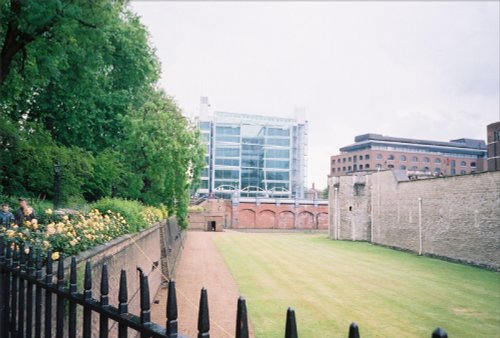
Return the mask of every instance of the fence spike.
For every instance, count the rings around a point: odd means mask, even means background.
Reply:
[[[3,262],[5,258],[5,238],[3,234],[1,235],[0,236],[0,262]]]
[[[53,267],[52,256],[51,258],[52,253],[49,249],[47,252],[46,263],[46,273],[45,280],[47,284],[52,284],[52,279]]]
[[[57,284],[59,289],[63,289],[65,285],[64,276],[64,256],[65,255],[61,254],[58,261],[57,280]]]
[[[209,338],[210,336],[209,331],[210,327],[209,320],[209,312],[207,292],[206,288],[202,288],[201,293],[199,305],[198,324],[198,338]]]
[[[19,267],[19,248],[16,244],[13,251],[13,267],[15,268]]]
[[[348,338],[360,338],[359,329],[358,325],[354,322],[350,324]]]
[[[237,306],[237,311],[236,328],[235,337],[238,338],[249,338],[249,334],[248,325],[247,315],[246,302],[244,298],[240,296],[238,299]]]
[[[120,276],[119,297],[119,310],[120,314],[123,314],[128,312],[128,299],[127,280],[126,271],[122,269],[121,272]]]
[[[69,289],[70,293],[74,293],[77,292],[77,268],[76,259],[74,256],[71,258],[70,273],[70,280]]]
[[[100,300],[101,305],[104,306],[109,305],[109,288],[108,271],[108,267],[106,263],[104,263],[102,267],[101,278],[100,291],[101,295]]]
[[[285,338],[298,338],[297,328],[296,325],[295,312],[293,308],[289,307],[287,311],[286,324]]]
[[[26,255],[23,249],[22,251],[20,247],[19,249],[19,254],[20,260],[19,258],[20,264],[20,271],[25,271],[26,265]]]
[[[167,314],[166,333],[169,338],[174,338],[178,337],[178,325],[177,316],[178,318],[177,305],[176,293],[175,284],[175,280],[171,279],[168,283],[168,293],[166,313]]]
[[[140,305],[141,309],[140,313],[141,323],[147,323],[151,322],[150,296],[148,278],[141,270],[140,272]]]
[[[84,299],[89,300],[91,299],[92,295],[92,282],[91,265],[90,261],[86,261],[85,269],[84,282]]]
[[[27,257],[27,272],[29,276],[33,276],[35,271],[35,265],[33,252],[33,248],[32,246],[28,246],[29,250]]]
[[[35,276],[37,280],[41,280],[42,278],[42,260],[41,253],[39,249],[38,248],[35,257],[35,267],[36,271],[35,272]]]
[[[448,336],[445,330],[439,327],[435,329],[432,334],[432,338],[448,338]]]

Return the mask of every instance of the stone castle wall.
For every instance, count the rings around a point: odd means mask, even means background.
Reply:
[[[356,240],[364,240],[383,245],[500,270],[500,191],[500,172],[496,172],[409,181],[396,171],[385,171],[363,177],[345,176],[330,180],[330,235],[331,239]]]

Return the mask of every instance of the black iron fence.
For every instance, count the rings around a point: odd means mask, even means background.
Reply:
[[[76,259],[72,258],[68,282],[65,277],[64,260],[61,256],[57,264],[57,273],[53,276],[53,264],[50,251],[45,260],[45,267],[43,268],[40,253],[30,250],[27,254],[16,246],[6,242],[0,236],[0,337],[5,338],[47,338],[80,337],[87,338],[94,337],[105,338],[111,335],[110,323],[116,323],[117,329],[112,335],[121,338],[131,337],[186,338],[178,332],[176,291],[174,280],[169,280],[165,328],[151,321],[150,300],[148,277],[140,271],[140,312],[139,316],[128,313],[127,277],[125,271],[121,270],[118,300],[118,307],[110,306],[107,264],[103,265],[100,283],[100,293],[99,300],[92,297],[92,279],[90,262],[86,262],[82,291],[78,291],[78,281]],[[207,290],[203,288],[200,295],[198,321],[198,338],[210,338],[210,323]],[[235,331],[235,338],[249,338],[249,330],[245,300],[240,297],[237,302],[237,315]],[[294,309],[289,308],[286,315],[285,338],[298,338]],[[353,322],[349,327],[348,338],[360,338],[358,326]],[[446,332],[438,327],[432,334],[432,338],[447,338]],[[97,322],[93,321],[94,316],[98,318]]]

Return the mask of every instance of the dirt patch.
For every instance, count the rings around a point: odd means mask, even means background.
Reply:
[[[198,307],[201,287],[205,287],[208,293],[211,336],[217,338],[234,337],[236,320],[236,310],[237,300],[240,294],[239,290],[222,257],[213,243],[213,236],[224,236],[224,233],[204,232],[189,232],[177,271],[176,286],[178,305],[179,332],[189,337],[197,337],[197,329]],[[164,325],[166,318],[165,313],[166,309],[167,290],[161,288],[155,299],[160,303],[152,305],[152,318],[154,322]]]

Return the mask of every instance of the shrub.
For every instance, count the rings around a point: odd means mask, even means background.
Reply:
[[[111,210],[119,215],[123,216],[130,228],[129,229],[130,232],[136,232],[146,228],[152,224],[166,218],[166,214],[164,210],[155,207],[145,206],[141,203],[137,201],[115,198],[105,198],[94,202],[89,206],[93,209],[98,209],[101,213],[105,213],[109,210]]]

